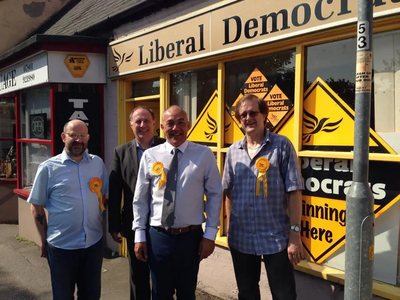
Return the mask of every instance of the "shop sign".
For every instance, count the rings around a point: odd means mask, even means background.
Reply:
[[[57,134],[63,132],[63,126],[69,121],[73,119],[80,119],[88,126],[90,137],[88,144],[89,153],[101,156],[102,152],[103,137],[102,130],[103,119],[102,112],[102,101],[101,95],[92,93],[56,92],[54,96],[54,114],[58,117],[54,120]],[[56,139],[56,153],[61,153],[64,145],[61,139]]]
[[[65,58],[64,63],[73,77],[76,78],[80,78],[84,77],[85,74],[90,65],[90,61],[86,55],[67,55],[66,60]]]
[[[322,263],[338,249],[344,245],[345,241],[346,211],[346,195],[349,190],[352,183],[352,175],[353,169],[352,160],[327,158],[314,158],[302,157],[302,173],[305,183],[305,189],[303,192],[301,210],[301,232],[302,240],[305,251],[313,262]],[[399,201],[400,197],[398,186],[398,176],[395,174],[400,174],[400,163],[376,161],[369,161],[369,182],[374,198],[374,210],[376,218],[380,217],[383,213]]]
[[[23,89],[29,87],[41,84],[49,81],[48,74],[47,57],[47,53],[42,53],[38,55],[23,61],[19,63],[7,68],[0,71],[0,95]]]
[[[310,0],[303,3],[293,0],[270,1],[260,0],[238,1],[195,17],[189,17],[184,20],[178,20],[163,27],[148,28],[129,37],[111,43],[108,53],[109,67],[109,76],[114,77],[156,68],[250,47],[296,36],[356,22],[357,16],[357,1],[351,0],[339,0],[335,1],[319,0]],[[374,17],[392,15],[400,12],[400,0],[374,0]]]

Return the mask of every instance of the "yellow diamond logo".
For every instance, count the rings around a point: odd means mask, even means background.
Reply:
[[[74,78],[80,78],[84,77],[85,74],[90,65],[90,62],[86,55],[67,55],[67,56],[64,62],[71,74]]]

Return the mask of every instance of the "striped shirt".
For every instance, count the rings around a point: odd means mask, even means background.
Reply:
[[[229,245],[242,253],[257,255],[277,253],[287,248],[289,231],[289,218],[287,214],[287,207],[286,192],[305,189],[296,153],[289,139],[284,136],[272,133],[266,131],[263,143],[251,160],[246,148],[246,138],[235,143],[229,148],[226,157],[222,183],[224,192],[230,194],[232,202],[229,230]],[[262,180],[260,186],[260,194],[256,197],[256,186],[258,171],[255,166],[255,162],[260,156],[268,159],[270,165],[266,173],[267,179],[267,197],[264,197]]]

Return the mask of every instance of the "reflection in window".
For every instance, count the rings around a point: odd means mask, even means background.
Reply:
[[[11,140],[0,140],[0,148],[2,152],[1,151],[0,158],[0,179],[1,177],[5,177],[9,178],[12,177],[16,178],[16,160],[15,141]]]
[[[0,138],[15,138],[15,104],[14,99],[10,98],[0,98]]]
[[[212,67],[176,73],[171,74],[171,94],[170,101],[171,105],[178,105],[184,109],[188,114],[189,122],[193,124],[210,98],[217,89],[217,67]]]
[[[160,83],[159,79],[151,79],[153,80],[149,80],[134,82],[131,83],[132,93],[132,98],[147,96],[154,95],[159,95],[160,91]]]
[[[34,139],[42,139],[51,140],[50,112],[50,87],[43,87],[41,88],[33,89],[26,91],[22,92],[21,107],[20,111],[21,113],[21,138]]]
[[[21,146],[22,151],[21,156],[23,174],[22,179],[23,188],[30,188],[33,184],[34,179],[39,165],[40,164],[51,157],[51,144],[27,143],[23,143]]]
[[[309,47],[306,50],[306,70],[305,91],[310,87],[317,77],[319,77],[331,87],[338,95],[344,101],[354,110],[355,92],[355,72],[356,50],[356,39],[353,38],[340,41]]]
[[[400,35],[400,30],[389,32],[374,34],[373,67],[373,85],[371,115],[371,127],[399,154],[400,150]],[[309,87],[317,77],[321,77],[338,95],[343,100],[354,110],[355,104],[355,80],[356,58],[356,38],[339,41],[308,47],[306,53],[306,73],[305,90]]]

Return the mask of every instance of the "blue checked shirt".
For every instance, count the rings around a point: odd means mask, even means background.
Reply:
[[[287,248],[289,231],[289,218],[287,214],[287,204],[286,193],[297,190],[303,190],[304,186],[296,153],[289,139],[284,136],[272,133],[266,131],[264,140],[253,159],[251,160],[245,147],[246,142],[245,138],[233,144],[227,152],[222,183],[224,192],[230,194],[232,202],[229,230],[229,246],[243,253],[257,255],[277,253]],[[270,165],[267,171],[267,197],[264,199],[263,185],[261,180],[259,197],[255,194],[258,171],[255,167],[255,161],[261,157],[266,157],[269,161]]]

